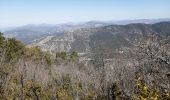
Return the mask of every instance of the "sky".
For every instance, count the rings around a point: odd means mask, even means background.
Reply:
[[[4,27],[19,26],[29,24],[44,24],[42,23],[51,24],[55,24],[71,22],[81,22],[97,20],[102,21],[114,21],[118,20],[139,19],[149,19],[166,18],[170,18],[170,0],[0,0],[0,27]]]

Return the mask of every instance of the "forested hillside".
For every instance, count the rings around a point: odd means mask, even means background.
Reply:
[[[42,100],[130,100],[128,99],[137,100],[170,100],[170,89],[169,85],[170,81],[170,44],[168,39],[164,38],[159,38],[154,34],[149,34],[149,36],[140,42],[133,45],[133,47],[124,49],[118,54],[108,63],[104,58],[100,57],[93,62],[99,64],[86,64],[79,61],[78,53],[74,52],[69,53],[63,52],[57,52],[53,55],[48,52],[43,52],[37,47],[27,48],[20,42],[13,38],[4,38],[1,32],[0,37],[0,100],[23,100],[27,99]]]
[[[56,52],[64,51],[67,52],[71,52],[76,51],[81,54],[85,54],[86,58],[90,58],[92,59],[95,53],[100,51],[102,49],[106,52],[107,50],[107,55],[104,56],[108,58],[112,58],[114,57],[114,53],[118,52],[120,48],[133,46],[135,42],[138,42],[142,40],[147,37],[150,33],[154,33],[159,37],[166,37],[170,36],[170,22],[159,22],[161,23],[150,24],[146,24],[140,23],[124,25],[113,25],[105,26],[94,28],[82,28],[71,31],[67,31],[62,34],[59,36],[50,35],[32,42],[28,46],[33,47],[31,46],[36,46],[40,47],[43,51]]]

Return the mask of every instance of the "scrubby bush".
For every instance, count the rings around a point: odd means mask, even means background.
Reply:
[[[23,54],[24,56],[24,46],[21,42],[16,40],[17,39],[11,38],[10,38],[6,40],[5,51],[5,61],[9,62],[10,61],[15,61],[21,57]]]
[[[35,59],[41,59],[43,54],[39,47],[36,46],[36,47],[27,48],[26,55],[29,57],[33,57]]]
[[[139,77],[140,78],[136,79],[135,93],[134,92],[133,98],[136,100],[169,100],[170,98],[170,92],[165,91],[167,92],[162,92],[158,89],[149,87],[145,84],[144,80],[143,80]]]
[[[72,61],[76,61],[78,58],[78,53],[74,51],[74,53],[73,51],[70,55],[70,60]]]
[[[67,58],[67,56],[66,52],[57,52],[56,54],[56,58],[60,58],[64,60],[68,59]]]

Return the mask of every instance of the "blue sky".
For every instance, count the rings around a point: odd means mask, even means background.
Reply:
[[[27,24],[42,24],[40,23],[56,24],[70,22],[81,22],[95,20],[106,21],[110,21],[130,19],[145,19],[166,18],[170,18],[170,0],[0,0],[0,27],[17,26],[19,26]]]

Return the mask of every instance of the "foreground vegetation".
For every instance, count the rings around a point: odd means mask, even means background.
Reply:
[[[122,53],[115,55],[114,59],[108,63],[103,59],[98,60],[99,66],[95,66],[95,64],[87,64],[80,62],[77,53],[73,52],[69,54],[64,52],[57,52],[55,56],[48,52],[43,52],[37,47],[27,48],[20,42],[13,38],[5,39],[0,32],[0,99],[3,100],[45,100],[130,100],[128,99],[137,100],[170,100],[170,89],[169,85],[170,81],[170,51],[169,40],[161,39],[157,39],[153,33],[146,39],[142,42],[135,44],[135,46],[130,48],[122,48]]]

